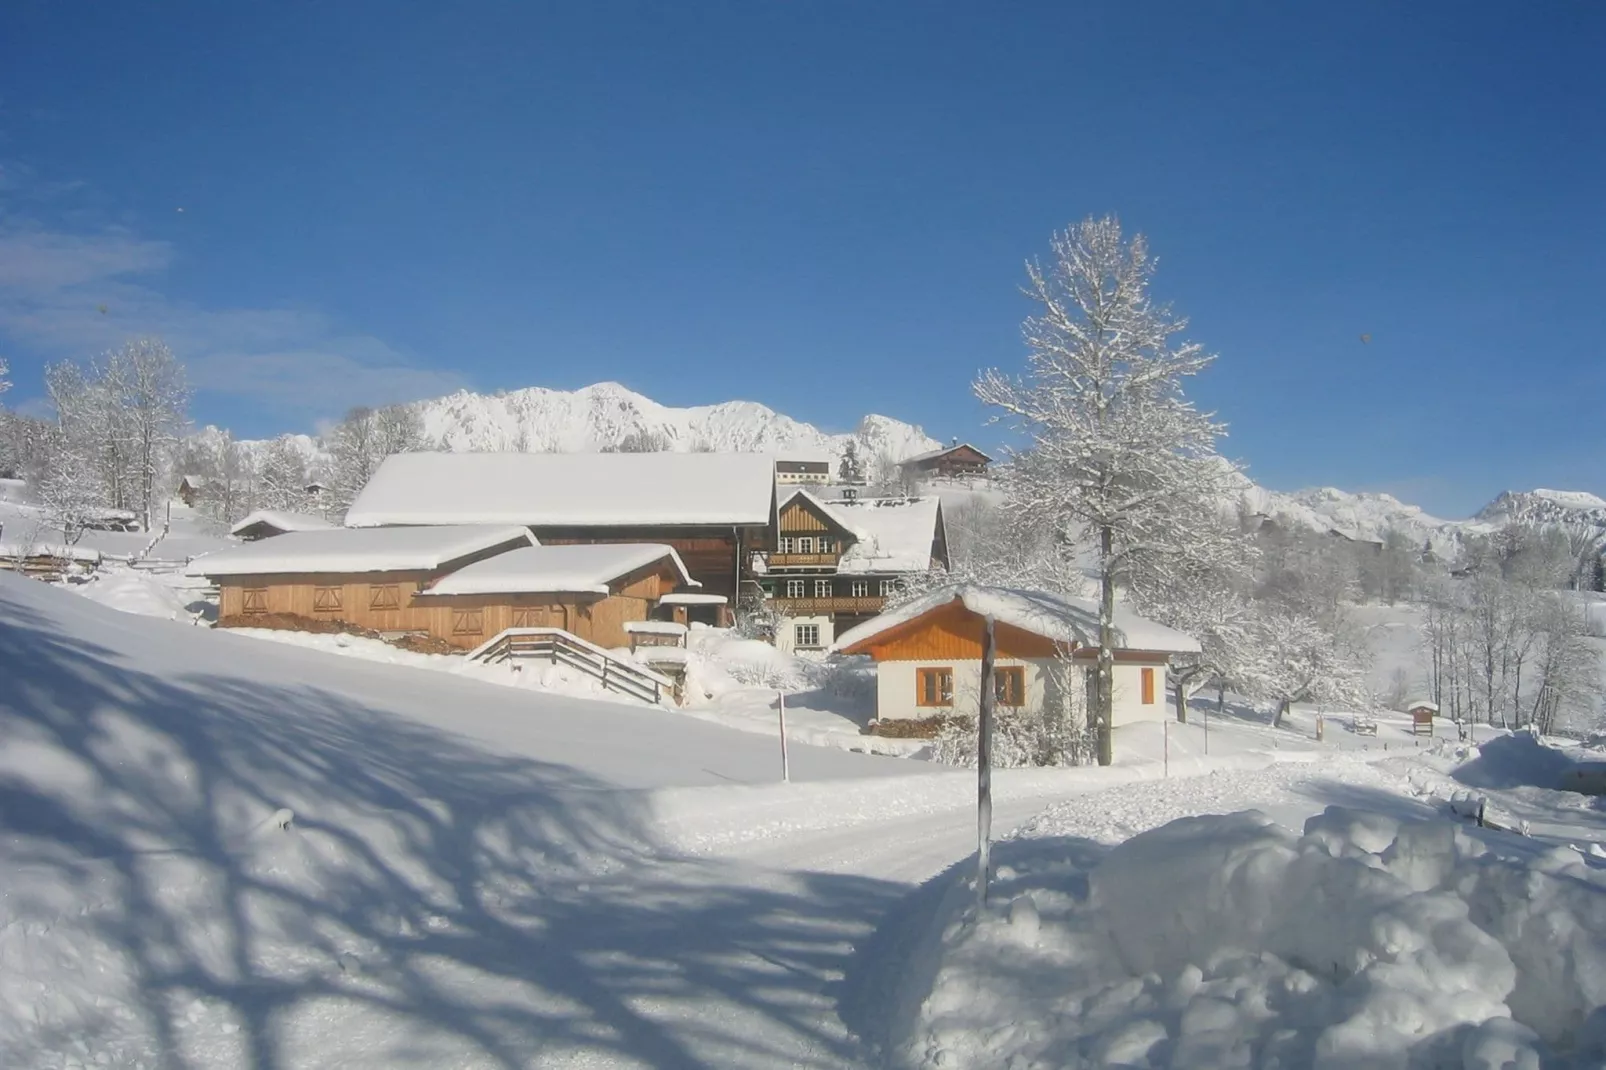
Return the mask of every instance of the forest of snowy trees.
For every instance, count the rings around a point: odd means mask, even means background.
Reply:
[[[0,411],[0,475],[23,479],[66,545],[74,544],[87,526],[110,516],[125,517],[145,531],[161,527],[165,504],[183,478],[200,487],[195,508],[223,527],[260,508],[310,512],[338,519],[381,461],[390,454],[428,448],[419,415],[409,406],[353,409],[324,436],[321,449],[305,436],[283,435],[264,443],[237,443],[229,432],[210,428],[191,434],[188,411],[190,398],[184,368],[171,349],[158,339],[137,339],[86,363],[63,361],[46,368],[45,383],[53,420]]]

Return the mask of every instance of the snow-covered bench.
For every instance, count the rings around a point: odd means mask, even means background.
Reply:
[[[1351,729],[1354,734],[1376,736],[1378,729],[1377,720],[1361,713],[1351,718]]]

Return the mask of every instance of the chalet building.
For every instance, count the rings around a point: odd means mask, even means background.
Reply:
[[[254,541],[291,532],[325,530],[335,526],[318,516],[277,510],[258,510],[248,515],[231,527],[229,534],[245,541]]]
[[[702,594],[724,600],[682,606],[687,617],[709,623],[728,623],[739,595],[752,587],[751,554],[770,550],[775,515],[776,475],[773,458],[759,454],[671,453],[550,454],[421,452],[389,456],[351,506],[344,520],[349,528],[370,528],[430,524],[520,524],[543,544],[653,543],[673,547]]]
[[[831,482],[832,465],[830,459],[818,458],[810,459],[779,459],[775,462],[776,482],[783,486],[806,485],[825,485]]]
[[[828,648],[837,634],[879,614],[903,577],[949,564],[940,502],[935,498],[854,498],[828,502],[808,491],[794,491],[779,508],[775,549],[761,558],[764,586],[773,606],[786,618],[775,637],[778,648],[790,651]]]
[[[661,598],[692,583],[675,551],[668,546],[627,544],[538,546],[523,526],[455,526],[298,532],[197,558],[189,568],[220,586],[220,625],[251,627],[253,619],[276,615],[308,621],[336,620],[385,632],[427,634],[466,651],[510,628],[555,628],[605,648],[629,645],[628,623],[650,620]]]
[[[949,447],[913,456],[899,463],[906,480],[918,480],[922,478],[972,478],[985,475],[992,459],[970,444],[956,442]]]
[[[1089,699],[1096,674],[1098,619],[1097,603],[1035,591],[958,584],[945,587],[843,633],[832,648],[841,654],[868,655],[876,662],[878,719],[915,719],[946,715],[975,716],[979,702],[985,616],[995,619],[995,694],[1000,710],[1034,712],[1076,699]],[[1196,639],[1117,608],[1112,726],[1165,719],[1165,673],[1171,655],[1201,650]]]

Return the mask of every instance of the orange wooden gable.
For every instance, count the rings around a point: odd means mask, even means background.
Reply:
[[[846,654],[868,654],[876,661],[944,660],[951,661],[979,659],[982,655],[983,619],[968,609],[957,598],[919,616],[844,649]],[[1054,641],[1004,623],[995,625],[997,657],[1022,659],[1055,657],[1062,653]]]

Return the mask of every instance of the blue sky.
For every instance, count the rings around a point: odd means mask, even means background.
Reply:
[[[352,404],[431,396],[461,385],[483,390],[618,380],[670,405],[747,398],[837,430],[872,410],[923,424],[932,434],[997,441],[968,387],[981,366],[1020,367],[1023,263],[1070,221],[1111,211],[1148,236],[1161,264],[1156,286],[1220,359],[1194,392],[1232,425],[1227,447],[1266,486],[1388,490],[1444,515],[1466,515],[1503,488],[1548,485],[1604,492],[1606,273],[1606,8],[1598,4],[831,4],[243,4],[80,5],[19,0],[0,9],[0,346],[13,363],[12,405],[37,398],[44,361],[91,354],[134,332],[157,331],[174,343],[201,388],[193,415],[249,435],[309,429]]]

